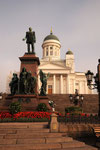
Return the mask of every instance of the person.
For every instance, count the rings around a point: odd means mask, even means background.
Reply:
[[[26,32],[26,36],[23,40],[23,41],[26,40],[27,45],[28,53],[35,53],[34,48],[34,43],[36,43],[36,39],[35,32],[31,30],[33,29],[30,27],[29,26],[29,30],[30,31]],[[30,51],[30,46],[31,44],[32,51]]]

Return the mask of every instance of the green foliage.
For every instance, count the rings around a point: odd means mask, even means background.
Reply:
[[[38,103],[37,110],[37,111],[41,111],[45,112],[48,111],[47,105],[44,103],[40,103],[39,105]]]
[[[65,113],[74,113],[72,114],[77,113],[82,113],[82,108],[80,107],[70,106],[72,107],[66,107],[65,109]]]
[[[21,111],[21,106],[19,102],[12,102],[9,107],[9,110],[12,115],[17,113]]]

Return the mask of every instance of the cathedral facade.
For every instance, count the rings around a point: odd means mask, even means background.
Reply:
[[[50,34],[51,35],[49,35],[45,37],[42,45],[43,55],[42,59],[40,61],[39,71],[40,69],[46,74],[50,73],[50,75],[47,81],[47,94],[74,94],[76,89],[78,90],[79,94],[92,94],[92,92],[88,89],[85,74],[84,72],[75,72],[75,66],[74,55],[73,53],[69,48],[65,55],[65,59],[62,60],[60,57],[60,52],[61,44],[57,36],[53,35],[52,30]],[[38,75],[38,87],[40,90],[41,86],[40,77]]]

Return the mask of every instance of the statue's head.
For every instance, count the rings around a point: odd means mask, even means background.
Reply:
[[[15,73],[13,73],[13,77],[17,77],[17,74]]]
[[[32,32],[32,28],[30,27],[29,26],[29,31]]]

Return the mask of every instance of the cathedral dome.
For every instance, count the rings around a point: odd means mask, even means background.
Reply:
[[[60,59],[60,51],[61,45],[59,40],[57,36],[53,35],[52,30],[52,28],[49,36],[48,34],[45,38],[44,38],[42,46],[43,50],[43,59],[50,60],[56,60]]]
[[[48,34],[44,39],[44,41],[49,40],[55,40],[59,41],[58,37],[54,35],[53,36],[52,30],[49,36]]]
[[[73,53],[70,49],[66,52],[66,56],[68,54],[69,55],[73,55]]]

